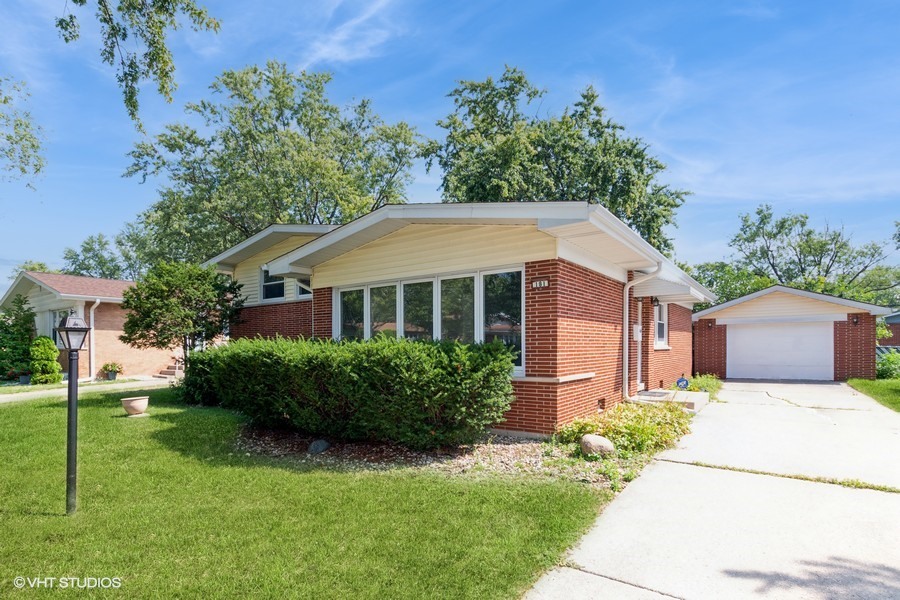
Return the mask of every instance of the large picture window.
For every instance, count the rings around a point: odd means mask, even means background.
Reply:
[[[524,311],[523,272],[521,268],[436,277],[427,279],[374,284],[357,288],[336,290],[335,337],[365,339],[384,334],[418,340],[442,339],[459,341],[463,343],[501,341],[517,353],[515,374],[524,374]]]
[[[522,273],[518,271],[488,274],[483,275],[483,324],[484,328],[483,337],[485,342],[498,340],[515,350],[518,354],[515,365],[522,366]]]
[[[441,331],[441,339],[456,340],[466,343],[472,343],[475,339],[475,277],[460,277],[462,278],[444,279],[440,281]]]
[[[404,337],[412,339],[429,340],[433,338],[434,326],[434,281],[403,284],[403,295]]]

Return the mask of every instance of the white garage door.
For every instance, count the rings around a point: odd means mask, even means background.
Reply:
[[[727,325],[726,374],[728,378],[833,380],[834,372],[834,352],[833,322],[757,324]]]

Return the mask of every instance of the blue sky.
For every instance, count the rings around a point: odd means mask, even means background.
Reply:
[[[440,135],[434,123],[452,108],[446,95],[458,79],[479,79],[502,73],[505,64],[521,67],[535,84],[549,90],[539,109],[545,114],[559,114],[588,83],[597,88],[610,115],[644,140],[669,167],[663,180],[694,193],[679,213],[675,238],[678,259],[696,263],[725,257],[740,214],[768,201],[780,212],[807,212],[814,225],[844,226],[857,242],[886,239],[900,215],[900,4],[893,2],[527,2],[413,2],[405,0],[304,2],[273,0],[264,3],[200,0],[223,23],[219,35],[181,30],[172,37],[179,87],[173,104],[165,104],[148,84],[142,94],[142,116],[151,135],[167,123],[184,119],[183,104],[203,98],[212,79],[223,71],[278,58],[296,69],[329,70],[335,74],[330,97],[341,104],[366,96],[387,121],[407,120],[426,136]],[[0,182],[0,293],[13,266],[29,258],[61,267],[62,250],[99,231],[112,236],[156,199],[155,183],[121,178],[137,135],[123,108],[113,70],[100,62],[98,32],[82,8],[83,38],[71,46],[58,39],[52,21],[62,14],[65,0],[5,0],[0,6],[0,72],[29,83],[33,116],[45,128],[47,168],[32,192],[20,182]],[[439,202],[438,175],[417,164],[408,194],[411,202]]]

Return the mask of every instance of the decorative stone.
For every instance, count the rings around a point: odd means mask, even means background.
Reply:
[[[327,441],[322,439],[314,440],[309,446],[308,451],[309,454],[318,454],[324,452],[331,446]]]
[[[607,456],[613,454],[615,450],[614,444],[608,439],[602,436],[591,434],[585,434],[581,440],[581,449],[583,454],[588,455],[594,455]]]

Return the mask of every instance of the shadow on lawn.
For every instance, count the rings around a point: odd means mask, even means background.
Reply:
[[[817,597],[834,598],[900,599],[900,568],[881,564],[864,562],[838,557],[831,557],[826,560],[818,561],[799,561],[800,569],[799,573],[727,570],[723,573],[732,577],[759,581],[760,585],[756,591],[760,593],[767,593],[797,589],[816,593]]]

